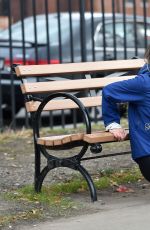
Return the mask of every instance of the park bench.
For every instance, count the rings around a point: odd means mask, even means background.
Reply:
[[[85,160],[91,160],[97,158],[112,156],[112,154],[105,155],[101,153],[103,143],[108,143],[116,141],[112,134],[103,130],[97,131],[92,131],[92,127],[91,122],[87,108],[99,106],[101,105],[101,96],[97,95],[93,95],[86,91],[93,92],[93,90],[99,90],[110,83],[135,77],[136,71],[144,65],[144,59],[132,59],[128,60],[121,60],[103,61],[80,63],[36,65],[18,65],[14,64],[13,67],[15,74],[22,80],[21,89],[24,96],[26,109],[31,115],[34,139],[35,155],[35,190],[40,193],[42,184],[47,173],[51,170],[58,167],[65,167],[79,171],[86,180],[89,188],[92,201],[97,201],[97,195],[93,180],[87,170],[82,166],[81,162]],[[41,117],[42,111],[49,111],[71,109],[76,109],[79,108],[84,119],[85,127],[85,132],[80,132],[69,134],[49,136],[41,136]],[[59,153],[63,150],[72,148],[80,146],[79,152],[72,156],[66,157],[60,157],[53,155],[53,150],[58,150]],[[84,97],[78,98],[70,92],[85,91],[86,93]],[[41,169],[41,158],[42,154],[46,158],[47,162],[45,166]],[[76,76],[78,73],[83,79],[71,79],[67,76]],[[46,77],[52,77],[59,76],[55,81],[47,81]],[[86,157],[86,153],[89,146],[93,156]],[[65,77],[69,79],[61,81],[59,77]],[[114,155],[120,155],[125,154],[125,152],[119,152]],[[119,72],[124,73],[123,77],[118,75]],[[106,78],[106,74],[110,73]],[[33,83],[30,79],[34,79]]]

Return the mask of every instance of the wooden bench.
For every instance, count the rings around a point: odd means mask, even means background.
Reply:
[[[85,108],[100,106],[101,104],[101,96],[90,96],[89,94],[82,98],[78,98],[71,93],[75,91],[83,91],[101,89],[108,84],[117,81],[133,78],[135,75],[118,76],[118,71],[136,71],[145,64],[143,59],[133,59],[129,60],[121,60],[80,63],[40,65],[32,65],[28,66],[14,65],[13,68],[16,75],[22,80],[21,89],[25,99],[25,104],[27,111],[31,114],[33,130],[35,151],[35,190],[40,193],[42,184],[47,173],[51,170],[58,167],[67,167],[79,171],[86,180],[90,191],[92,201],[97,201],[97,193],[92,179],[88,172],[80,163],[84,160],[89,160],[97,158],[105,157],[105,155],[100,154],[89,157],[85,157],[88,148],[90,145],[92,153],[100,153],[102,149],[101,143],[115,142],[115,139],[111,133],[103,131],[93,132],[91,126],[91,121],[89,117],[88,110]],[[47,111],[71,109],[76,109],[76,107],[80,109],[83,116],[86,129],[84,133],[76,133],[64,135],[45,136],[41,136],[40,121],[42,111]],[[48,151],[69,149],[77,146],[81,146],[81,150],[73,156],[65,157],[59,157],[55,156]],[[58,76],[65,76],[69,80],[61,81],[45,81],[45,76],[49,77]],[[98,77],[98,75],[107,72],[111,73],[117,71],[117,76],[113,75],[108,77]],[[41,169],[41,154],[45,157],[47,161],[45,167]],[[71,80],[67,77],[71,74],[76,76],[78,73],[83,78]],[[30,78],[37,79],[37,82],[29,82]],[[90,78],[94,73],[98,74],[96,78]],[[115,153],[115,155],[120,155],[125,153],[121,152],[119,153]],[[106,156],[110,156],[113,154],[109,154]],[[40,82],[38,79],[40,76]],[[42,97],[38,96],[42,94]]]

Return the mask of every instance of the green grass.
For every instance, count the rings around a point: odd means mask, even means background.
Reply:
[[[16,221],[29,220],[38,219],[42,218],[42,213],[40,209],[30,209],[32,210],[24,211],[12,214],[8,214],[4,216],[0,216],[0,227],[7,226],[5,225],[10,225],[10,223],[15,223]]]
[[[109,169],[105,171],[102,171],[101,174],[102,175],[101,179],[96,182],[96,185],[98,189],[104,188],[115,185],[119,186],[119,185],[123,184],[127,184],[134,183],[138,181],[143,179],[143,178],[138,167],[133,167],[135,168],[120,170],[115,170]]]

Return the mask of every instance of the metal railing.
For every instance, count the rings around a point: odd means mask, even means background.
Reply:
[[[113,0],[109,1],[110,5],[109,10],[105,0],[97,1],[99,4],[95,10],[94,0],[88,1],[88,14],[87,11],[87,0],[78,0],[78,7],[76,1],[70,0],[65,1],[66,5],[66,11],[62,13],[61,4],[61,0],[57,0],[55,7],[56,12],[52,13],[50,1],[46,0],[41,1],[43,5],[40,11],[38,7],[40,1],[34,0],[28,2],[21,0],[17,2],[16,14],[12,5],[12,1],[8,1],[7,11],[9,22],[9,29],[0,33],[0,63],[4,64],[0,69],[0,130],[7,126],[13,129],[22,126],[30,127],[30,119],[24,110],[21,115],[23,104],[23,99],[19,87],[19,80],[16,79],[10,68],[13,63],[28,64],[37,64],[75,62],[92,61],[114,59],[126,59],[135,56],[143,57],[145,50],[149,43],[150,35],[150,21],[148,17],[148,6],[149,2],[145,0],[137,1],[133,0],[129,16],[126,0],[120,0],[119,14],[116,12],[118,1]],[[47,117],[51,128],[60,120],[59,124],[65,128],[67,112],[62,110],[61,114],[50,113]],[[78,121],[77,111],[73,111],[73,123],[75,127]],[[95,123],[101,118],[95,109],[94,116]],[[20,21],[20,23],[13,27],[14,20]],[[17,12],[20,12],[16,19]],[[142,8],[138,11],[138,6]],[[140,16],[136,13],[140,12]],[[30,19],[26,18],[30,15]],[[52,37],[55,33],[55,38]],[[76,13],[74,12],[76,6]],[[41,13],[43,16],[40,18]]]

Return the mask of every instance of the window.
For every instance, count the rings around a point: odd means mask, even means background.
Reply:
[[[127,48],[134,48],[135,46],[136,39],[135,38],[135,30],[134,23],[130,22],[127,22],[126,25],[126,36],[124,32],[124,27],[123,22],[116,22],[115,27],[115,35],[114,37],[113,25],[114,24],[110,23],[105,24],[105,30],[102,25],[101,28],[97,29],[97,31],[95,35],[95,43],[97,47],[103,46],[104,30],[105,32],[105,46],[108,47],[114,47],[114,40],[116,40],[116,47],[124,47],[124,39],[125,37],[126,41]],[[145,38],[145,31],[144,24],[142,23],[137,23],[136,25],[137,43],[137,47],[140,48],[144,48],[145,42],[144,44]],[[150,28],[148,25],[147,27],[146,34],[147,40],[149,40],[150,36]]]
[[[126,2],[126,6],[129,7],[133,7],[134,1],[135,0],[127,0]]]
[[[8,16],[9,12],[8,11],[9,7],[8,7],[10,3],[9,4],[9,0],[3,0],[1,3],[1,8],[2,10],[1,15],[6,16]]]

